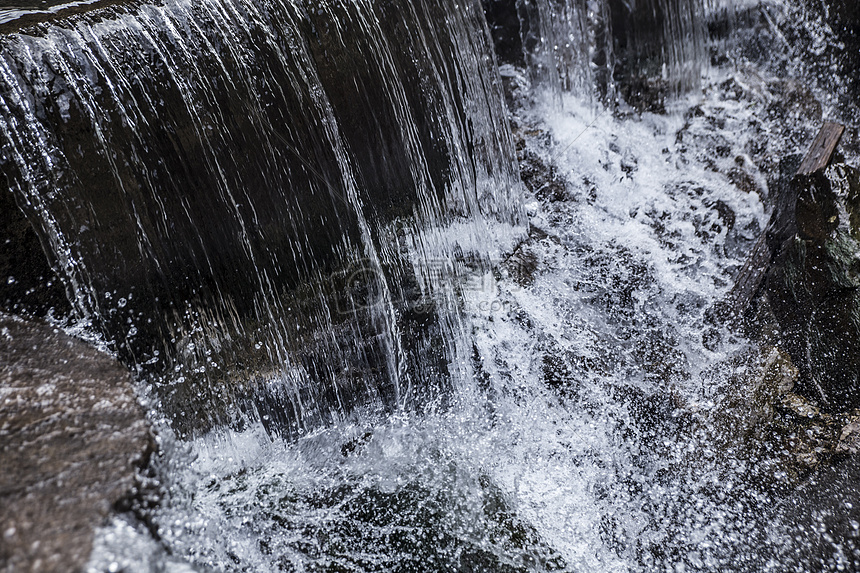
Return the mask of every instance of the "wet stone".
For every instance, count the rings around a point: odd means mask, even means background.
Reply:
[[[860,477],[860,456],[850,455],[831,466],[822,466],[802,485],[781,503],[774,507],[768,516],[768,521],[775,525],[770,533],[767,553],[773,553],[772,562],[777,562],[781,571],[857,571],[860,567],[860,505],[857,501],[856,486]]]
[[[818,403],[822,410],[829,413],[847,412],[860,406],[860,393],[857,383],[860,378],[860,264],[857,257],[860,247],[850,220],[860,179],[859,173],[848,165],[833,165],[823,174],[795,178],[794,184],[800,186],[795,211],[797,233],[782,243],[765,280],[765,292],[771,309],[780,326],[784,346],[801,372],[797,393]]]
[[[0,571],[80,571],[89,556],[95,530],[117,506],[121,506],[138,484],[138,469],[145,464],[154,447],[147,422],[133,392],[130,373],[113,358],[49,326],[0,314],[0,533]]]
[[[0,272],[0,309],[17,315],[42,316],[51,313],[57,318],[71,314],[71,307],[66,297],[64,286],[52,269],[50,262],[43,250],[36,232],[18,205],[12,193],[7,191],[0,191]]]

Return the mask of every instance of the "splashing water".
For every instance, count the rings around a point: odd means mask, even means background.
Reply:
[[[744,346],[741,340],[711,352],[702,345],[703,315],[708,303],[727,291],[731,274],[767,220],[759,195],[742,193],[702,158],[706,148],[679,144],[679,136],[729,139],[733,154],[743,154],[751,115],[742,103],[722,112],[727,124],[720,130],[703,123],[690,125],[683,115],[618,118],[569,95],[562,111],[553,103],[535,105],[519,119],[527,150],[556,168],[561,190],[538,189],[525,200],[532,227],[530,237],[493,272],[478,268],[464,279],[463,302],[471,333],[472,355],[461,371],[468,373],[446,408],[330,427],[293,442],[272,442],[260,428],[217,432],[182,446],[165,462],[170,481],[169,501],[153,518],[170,556],[161,559],[169,567],[179,557],[205,570],[478,571],[626,571],[681,566],[694,570],[741,569],[754,562],[757,492],[735,497],[743,471],[710,440],[705,424],[717,398],[704,372]],[[146,536],[119,522],[108,530],[115,544]],[[120,558],[104,537],[94,568]],[[716,98],[685,104],[722,109]]]
[[[164,497],[140,522],[122,516],[101,531],[88,567],[93,571],[499,571],[780,570],[768,539],[774,494],[737,437],[723,431],[732,417],[720,409],[748,342],[724,330],[706,341],[705,310],[721,297],[766,223],[769,176],[753,163],[751,148],[779,122],[763,113],[768,103],[764,68],[710,68],[706,24],[744,2],[653,0],[614,14],[612,2],[518,1],[524,68],[506,66],[498,77],[478,3],[267,2],[170,0],[82,18],[37,33],[4,36],[0,61],[2,162],[51,249],[81,316],[91,318],[150,385],[152,417],[160,426],[161,454],[153,466]],[[521,90],[522,101],[509,126],[502,103],[501,81]],[[648,113],[632,99],[635,91],[659,94],[665,114]],[[518,181],[512,131],[527,192]]]

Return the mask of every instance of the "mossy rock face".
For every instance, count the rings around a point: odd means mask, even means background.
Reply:
[[[782,243],[766,279],[765,288],[771,308],[780,325],[785,346],[801,373],[797,393],[818,402],[826,412],[845,412],[860,406],[860,258],[860,247],[858,227],[860,175],[853,168],[840,164],[829,168],[826,173],[797,179],[793,182],[800,187],[795,211],[798,234]]]

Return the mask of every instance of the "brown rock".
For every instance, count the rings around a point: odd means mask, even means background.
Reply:
[[[137,468],[152,450],[152,438],[142,410],[134,397],[130,373],[113,358],[45,324],[30,322],[0,314],[0,572],[80,571],[89,556],[95,528],[102,524],[114,505],[134,487]]]

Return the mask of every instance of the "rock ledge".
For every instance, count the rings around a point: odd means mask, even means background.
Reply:
[[[153,450],[152,435],[133,391],[131,374],[114,359],[48,325],[21,320],[0,313],[0,571],[80,571],[89,556],[95,528],[102,524],[114,505],[134,488],[137,471]]]

